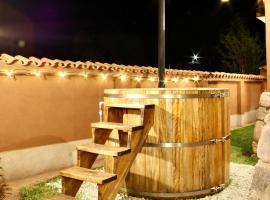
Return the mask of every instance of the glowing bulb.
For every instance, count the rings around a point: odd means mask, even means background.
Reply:
[[[165,79],[164,82],[165,84],[168,83],[168,79]]]
[[[139,82],[143,79],[141,77],[137,77],[134,79],[138,82]]]
[[[199,77],[195,77],[191,80],[195,81],[193,82],[197,82],[201,79]]]
[[[34,73],[37,78],[40,78],[41,76],[41,72],[39,71],[35,71]]]
[[[6,74],[10,79],[13,75],[13,71],[7,71]]]
[[[61,78],[65,78],[66,74],[65,72],[59,72],[58,74]]]
[[[121,81],[125,81],[127,79],[126,75],[121,75],[120,78]]]
[[[227,3],[231,0],[221,0],[222,3]]]
[[[108,79],[107,78],[107,75],[105,74],[101,74],[101,78],[104,80]]]
[[[84,72],[86,73],[84,73],[81,75],[85,78],[88,78],[88,73]]]
[[[173,83],[174,82],[178,82],[179,79],[175,77],[176,78],[172,78]]]
[[[182,80],[186,83],[190,82],[189,81],[189,78],[185,78]]]
[[[154,77],[150,77],[148,80],[152,82],[156,81],[155,80],[155,78]]]

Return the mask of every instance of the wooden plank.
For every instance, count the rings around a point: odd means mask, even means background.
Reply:
[[[88,169],[75,166],[76,167],[69,168],[64,170],[60,172],[61,176],[70,178],[82,181],[85,181],[98,184],[102,184],[110,182],[113,180],[114,180],[118,177],[114,174],[112,174],[104,172]]]
[[[63,176],[61,177],[62,181],[62,193],[70,196],[75,197],[79,189],[80,188],[83,181],[74,179],[67,177],[63,177]]]
[[[109,129],[115,129],[125,131],[125,132],[137,130],[142,128],[144,126],[140,125],[133,125],[120,123],[108,122],[98,122],[96,123],[92,123],[91,126],[92,128]]]
[[[119,189],[126,177],[133,162],[137,155],[141,150],[145,142],[148,135],[149,130],[151,129],[154,122],[154,107],[148,109],[146,109],[144,115],[144,126],[143,130],[139,130],[131,133],[131,153],[125,155],[120,157],[114,157],[114,160],[109,160],[112,162],[106,162],[105,160],[105,164],[108,163],[108,166],[105,166],[105,169],[110,170],[110,172],[117,174],[117,179],[110,183],[104,185],[100,185],[99,188],[99,200],[109,200],[114,199]]]
[[[153,106],[153,104],[106,104],[105,107],[116,108],[131,109],[143,109],[150,106]]]
[[[92,144],[83,145],[79,145],[77,146],[77,150],[83,151],[91,153],[104,155],[111,156],[121,156],[121,155],[129,153],[131,151],[130,148],[121,147],[105,146],[107,145],[96,144],[92,143]]]
[[[58,195],[57,195],[53,197],[46,199],[49,200],[76,200],[75,197],[69,196],[64,194],[60,194]]]

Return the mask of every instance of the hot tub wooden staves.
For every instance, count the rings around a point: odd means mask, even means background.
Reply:
[[[122,188],[131,195],[164,199],[165,198],[182,198],[208,195],[222,190],[228,184],[229,180],[230,146],[229,113],[228,107],[229,99],[229,93],[228,89],[212,89],[208,88],[180,89],[147,89],[111,89],[105,90],[104,97],[104,107],[109,106],[111,104],[140,105],[155,104],[154,122],[148,134],[148,137],[141,152],[137,156],[133,163],[128,175]],[[105,109],[105,120],[119,122],[126,124],[140,123],[140,119],[137,110],[128,109],[125,113],[119,113],[119,119],[114,111],[114,116],[110,116]],[[112,134],[108,144],[113,146],[118,145],[118,136]],[[105,168],[110,166],[110,160],[106,159]]]

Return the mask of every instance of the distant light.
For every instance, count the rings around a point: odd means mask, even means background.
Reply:
[[[168,83],[168,79],[165,79],[164,82],[165,84]]]
[[[193,53],[193,55],[191,57],[192,61],[189,63],[194,64],[199,64],[199,60],[201,57],[200,58],[199,53]]]
[[[127,79],[126,75],[121,75],[120,78],[121,81],[125,81]]]
[[[226,3],[230,2],[230,0],[221,0],[222,3]]]
[[[24,48],[26,45],[26,44],[25,40],[21,40],[23,39],[17,41],[19,42],[17,43],[20,48]]]
[[[66,77],[66,73],[64,72],[59,72],[58,74],[61,78],[65,78]]]

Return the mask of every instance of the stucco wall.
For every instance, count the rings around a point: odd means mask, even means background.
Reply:
[[[87,69],[94,74],[86,78],[79,76],[71,76],[62,78],[54,74],[64,69],[70,71],[78,73],[85,70],[83,67],[74,69],[70,66],[65,68],[59,64],[48,64],[44,61],[43,65],[39,65],[38,70],[49,70],[50,74],[39,78],[26,73],[18,74],[13,78],[6,75],[1,70],[24,70],[32,71],[38,68],[27,60],[17,59],[12,60],[13,56],[9,59],[0,60],[0,88],[1,93],[0,104],[0,133],[1,137],[0,142],[0,157],[2,157],[2,164],[5,168],[7,175],[9,179],[21,178],[27,176],[36,174],[45,171],[65,167],[73,163],[76,159],[74,156],[75,144],[81,141],[90,142],[90,123],[98,120],[98,104],[103,98],[103,90],[107,88],[153,87],[157,87],[157,83],[146,79],[139,82],[129,78],[125,81],[121,81],[118,76],[108,76],[105,81],[100,75],[105,71],[100,69],[95,71]],[[171,70],[170,73],[177,73],[171,77],[177,77],[181,78],[188,77],[200,76],[202,80],[198,82],[188,81],[168,82],[167,87],[221,87],[230,89],[230,101],[231,123],[232,127],[240,126],[255,121],[255,115],[260,94],[265,89],[265,78],[257,76],[241,76],[226,74],[227,78],[207,78],[204,72],[184,71]],[[35,170],[31,170],[29,163],[37,164],[43,161],[45,163],[55,162],[53,165],[46,164],[34,167]],[[109,75],[123,73],[116,68],[116,70],[108,70],[105,72]],[[145,76],[149,74],[139,71],[134,75]],[[59,148],[59,144],[64,145],[69,142],[68,148]],[[64,161],[61,155],[70,155],[68,160]],[[149,75],[152,76],[156,76],[156,72]],[[177,75],[178,71],[184,74]],[[39,60],[33,59],[37,64]],[[18,163],[15,162],[16,159],[21,161]],[[130,67],[120,66],[125,69]],[[218,74],[218,76],[224,76],[224,74]],[[141,69],[137,67],[136,70]]]

